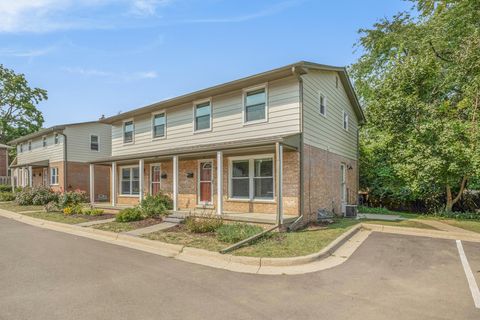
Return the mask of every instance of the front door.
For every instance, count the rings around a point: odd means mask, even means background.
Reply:
[[[199,164],[199,204],[212,204],[212,161],[200,161]]]
[[[151,195],[156,195],[160,193],[161,191],[161,168],[160,164],[152,164],[151,167]]]

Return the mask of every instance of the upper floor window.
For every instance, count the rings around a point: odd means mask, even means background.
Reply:
[[[349,124],[349,117],[347,112],[343,111],[343,128],[346,130],[348,130]]]
[[[324,95],[320,93],[319,96],[319,113],[324,116],[326,116],[327,106],[327,97]]]
[[[263,121],[267,120],[267,94],[265,86],[264,88],[250,90],[245,92],[244,99],[244,114],[245,112],[244,121],[245,123],[252,122]]]
[[[57,133],[55,133],[54,138],[54,144],[58,144],[59,142],[59,134]]]
[[[42,146],[45,147],[47,146],[47,139],[44,135],[44,137],[42,137]]]
[[[32,141],[28,141],[28,150],[31,151],[32,149]]]
[[[133,142],[134,124],[135,123],[131,120],[129,121],[124,122],[123,129],[123,142],[125,143],[129,143]]]
[[[198,104],[195,104],[194,115],[195,118],[194,123],[194,130],[197,131],[207,130],[211,129],[211,105],[210,101],[206,101]]]
[[[90,138],[90,149],[93,151],[99,151],[99,137],[96,135],[91,135]]]
[[[153,117],[153,138],[165,137],[166,118],[165,113],[158,113],[160,114],[155,114]]]

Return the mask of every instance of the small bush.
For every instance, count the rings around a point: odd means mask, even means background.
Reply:
[[[72,215],[73,213],[73,211],[71,207],[67,207],[63,208],[63,211],[64,215]]]
[[[207,218],[191,217],[193,216],[185,218],[185,225],[188,230],[193,233],[205,233],[214,232],[223,225],[223,220],[216,217]]]
[[[144,216],[139,208],[135,207],[136,208],[127,208],[122,210],[116,215],[115,220],[118,222],[127,222],[136,221],[144,219]]]
[[[37,187],[32,188],[28,187],[24,188],[15,195],[15,200],[17,204],[22,205],[45,205],[53,201],[57,201],[58,195],[49,188],[41,186]]]
[[[145,216],[150,217],[155,217],[161,215],[167,215],[167,210],[172,209],[173,205],[172,199],[166,195],[162,194],[159,194],[154,196],[150,195],[146,196],[144,200],[140,204],[140,208]]]
[[[9,185],[0,185],[0,193],[3,192],[12,192],[12,187]]]
[[[71,191],[65,192],[59,195],[58,198],[58,203],[60,208],[64,208],[78,205],[82,203],[84,203],[88,201],[88,199],[87,195],[85,191],[77,190],[73,191]]]
[[[92,216],[99,216],[104,214],[104,210],[100,209],[92,208],[85,208],[82,210],[82,214]]]
[[[45,211],[47,212],[51,212],[60,211],[60,210],[57,203],[54,201],[52,201],[48,203],[44,206]]]
[[[226,224],[222,226],[216,230],[217,238],[220,241],[228,243],[235,243],[248,238],[252,236],[262,232],[264,230],[260,226],[252,225],[244,223],[235,223],[233,224]]]
[[[15,200],[15,195],[11,192],[0,192],[0,201],[11,201]]]
[[[78,214],[82,214],[83,210],[83,208],[79,205],[74,205],[72,206],[68,206],[64,208],[63,209],[63,213],[66,215]]]

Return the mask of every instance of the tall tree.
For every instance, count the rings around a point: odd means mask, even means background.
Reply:
[[[410,0],[415,4],[410,11],[399,13],[391,19],[382,19],[370,29],[362,29],[358,46],[364,53],[351,69],[356,87],[365,104],[368,123],[362,133],[366,150],[374,143],[383,155],[388,154],[388,162],[397,178],[408,187],[411,193],[424,198],[441,192],[445,197],[444,208],[450,211],[455,203],[460,199],[469,179],[480,175],[480,128],[479,124],[480,110],[480,0]]]
[[[47,99],[47,94],[46,90],[35,88],[31,88],[23,74],[16,74],[13,70],[6,68],[0,64],[0,143],[7,143],[11,140],[24,135],[39,130],[43,124],[44,120],[42,113],[37,108],[38,103]]]

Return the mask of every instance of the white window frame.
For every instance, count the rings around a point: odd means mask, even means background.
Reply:
[[[341,196],[341,201],[342,203],[346,203],[348,199],[347,198],[347,167],[345,163],[341,163],[340,168],[340,176]]]
[[[269,120],[269,100],[268,83],[266,83],[256,86],[249,87],[242,90],[242,118],[243,124],[244,126],[251,125],[268,122]],[[246,101],[247,93],[258,90],[259,90],[264,88],[265,92],[265,117],[266,118],[257,120],[251,121],[246,121]]]
[[[42,136],[42,147],[45,148],[46,148],[48,144],[47,141],[47,136]]]
[[[50,167],[50,185],[58,185],[59,183],[58,175],[59,171],[58,167]]]
[[[228,201],[249,202],[272,203],[276,203],[276,163],[274,154],[260,154],[262,155],[241,156],[233,157],[229,157],[228,168]],[[260,198],[254,199],[254,164],[255,160],[261,159],[265,159],[268,158],[272,158],[273,174],[273,195],[272,199]],[[240,161],[243,160],[249,160],[249,198],[244,198],[232,197],[232,188],[233,166],[233,161]]]
[[[132,193],[133,189],[133,168],[137,168],[139,169],[139,184],[141,181],[140,175],[145,173],[141,172],[140,171],[139,165],[128,165],[126,166],[119,166],[119,183],[120,185],[118,190],[120,191],[120,196],[123,197],[139,197],[139,194],[134,194]],[[123,191],[123,169],[130,169],[130,193],[128,194],[124,194]],[[139,188],[141,191],[141,186],[140,188]]]
[[[100,138],[98,134],[90,134],[90,151],[93,152],[100,152]],[[92,137],[95,136],[97,137],[97,140],[98,150],[93,150],[92,147]]]
[[[344,130],[348,131],[349,129],[349,114],[344,110],[343,109],[342,120],[342,126]]]
[[[213,203],[213,199],[214,191],[213,186],[214,188],[214,164],[213,159],[200,159],[199,161],[198,159],[197,170],[197,204],[200,205],[212,205]],[[200,196],[201,174],[200,176],[201,168],[201,164],[203,163],[210,163],[211,165],[211,197],[209,202],[204,202],[200,201]]]
[[[162,164],[160,163],[151,163],[150,165],[149,174],[149,191],[150,195],[153,195],[153,169],[156,165],[157,166],[160,168],[160,180],[158,183],[161,191],[162,187],[162,177],[161,179],[162,173]]]
[[[167,135],[167,113],[165,110],[161,110],[161,111],[152,112],[151,115],[151,139],[153,140],[157,140],[166,139]],[[155,137],[154,123],[155,117],[156,115],[160,115],[158,114],[164,114],[165,123],[164,128],[164,135],[160,137]]]
[[[213,115],[213,108],[212,99],[210,96],[210,98],[199,100],[193,102],[193,133],[197,133],[210,132],[212,131]],[[205,129],[197,130],[196,127],[196,114],[197,106],[204,103],[209,102],[210,107],[210,111],[209,128]]]
[[[319,92],[318,95],[318,108],[319,114],[323,116],[323,117],[327,117],[327,112],[328,100],[326,95],[325,95],[321,92]],[[323,97],[324,103],[324,111],[322,114],[322,108],[321,101]]]
[[[122,122],[122,141],[124,145],[128,145],[136,143],[135,142],[135,122],[133,118],[129,118],[131,119],[127,119]],[[132,132],[132,141],[128,142],[125,142],[125,126],[127,122],[132,122],[133,129]]]
[[[56,133],[54,135],[54,143],[55,145],[59,144],[59,135],[60,134]]]

